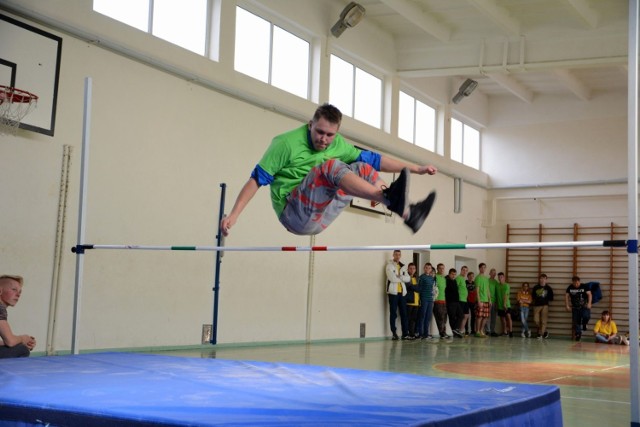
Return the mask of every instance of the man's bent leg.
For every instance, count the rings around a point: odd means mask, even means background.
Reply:
[[[346,175],[354,174],[373,186],[379,181],[378,172],[368,164],[359,162],[348,165],[338,160],[333,159],[327,161],[320,165],[313,168],[301,183],[293,191],[288,198],[287,205],[279,218],[281,223],[292,233],[302,235],[311,235],[318,234],[330,225],[350,202],[353,197],[340,189],[339,184]]]

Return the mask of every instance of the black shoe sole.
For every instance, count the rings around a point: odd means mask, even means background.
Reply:
[[[430,212],[434,204],[436,197],[436,192],[434,191],[429,194],[427,198],[420,202],[416,204],[410,206],[410,212],[409,217],[405,220],[405,224],[410,228],[411,228],[414,234],[421,228],[423,224]]]
[[[397,180],[391,183],[391,184],[383,193],[385,197],[391,202],[387,207],[391,211],[402,217],[408,209],[409,205],[409,194],[410,172],[408,168],[403,168]],[[399,201],[402,202],[397,204],[398,200],[391,201],[387,194],[393,191],[397,191],[396,188],[399,185],[403,185],[403,189],[402,199]],[[405,184],[401,184],[403,180]]]

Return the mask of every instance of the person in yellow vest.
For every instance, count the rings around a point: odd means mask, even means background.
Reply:
[[[409,335],[407,306],[405,297],[407,293],[407,289],[405,284],[411,281],[407,271],[407,267],[401,262],[401,250],[394,250],[392,259],[387,262],[385,270],[387,281],[386,293],[387,291],[390,313],[390,327],[393,340],[398,340],[396,321],[398,313],[400,314],[402,337],[403,340],[414,339]]]

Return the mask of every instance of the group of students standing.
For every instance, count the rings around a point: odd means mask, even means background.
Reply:
[[[496,330],[497,317],[502,323],[502,335],[513,337],[512,309],[510,299],[510,285],[506,282],[504,273],[491,269],[487,277],[486,273],[486,264],[480,262],[478,274],[468,271],[468,266],[462,266],[459,275],[456,269],[452,268],[445,275],[445,264],[438,263],[434,271],[432,263],[426,263],[423,268],[423,273],[418,276],[416,264],[410,263],[405,266],[401,261],[401,250],[394,250],[392,259],[386,264],[387,290],[390,312],[390,327],[393,340],[436,339],[430,328],[432,316],[434,318],[440,339],[453,338],[447,334],[447,320],[454,337],[460,338],[470,334],[481,339],[490,336],[499,336]],[[549,336],[547,329],[548,310],[549,302],[553,301],[553,290],[546,282],[548,276],[541,274],[539,283],[532,290],[526,282],[517,295],[520,319],[523,325],[521,337],[532,337],[527,323],[530,307],[534,308],[534,318],[537,328],[537,337],[541,339]],[[398,336],[396,322],[399,312],[401,323],[401,335]]]
[[[527,281],[516,294],[517,308],[511,306],[510,297],[511,289],[503,273],[492,268],[486,276],[486,263],[479,263],[478,274],[468,271],[468,266],[461,266],[459,275],[456,269],[452,268],[445,275],[445,264],[438,263],[435,270],[429,261],[424,265],[422,275],[417,275],[417,267],[413,262],[405,266],[401,261],[401,250],[394,250],[392,259],[386,264],[387,292],[390,310],[390,327],[393,340],[437,339],[431,330],[431,321],[434,317],[440,339],[453,338],[447,334],[447,320],[454,337],[463,338],[466,334],[481,338],[501,336],[496,332],[497,317],[501,323],[503,336],[513,337],[513,316],[519,316],[522,325],[521,336],[529,339],[532,335],[528,323],[529,311],[533,308],[533,319],[537,329],[537,339],[549,338],[547,328],[549,305],[555,298],[546,274],[540,274],[538,283],[532,289]],[[571,285],[567,287],[565,294],[565,307],[572,315],[573,339],[580,341],[590,319],[593,297],[589,286],[583,284],[578,276],[573,276]],[[629,345],[629,338],[618,333],[617,326],[609,311],[605,309],[593,329],[595,341],[599,343]],[[396,321],[399,312],[401,321],[401,337],[397,333]]]

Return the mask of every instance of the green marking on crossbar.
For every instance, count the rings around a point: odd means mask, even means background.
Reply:
[[[464,249],[466,248],[466,244],[432,244],[431,246],[430,244],[430,249],[436,250],[441,249]]]
[[[195,251],[197,247],[193,246],[171,246],[171,250],[191,251]]]

